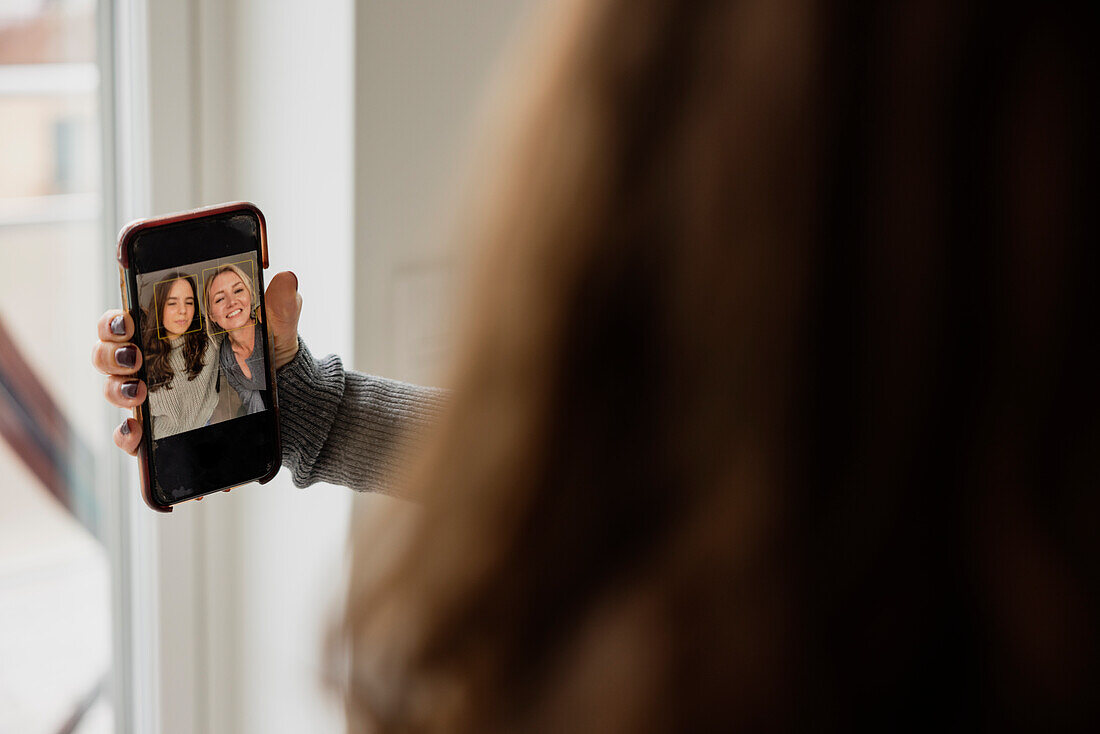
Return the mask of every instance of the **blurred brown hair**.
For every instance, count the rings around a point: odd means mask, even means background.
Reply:
[[[1097,642],[1097,355],[1091,322],[1097,272],[1092,200],[1095,85],[1089,63],[1095,28],[1060,4],[759,1],[579,0],[559,4],[538,28],[518,132],[474,237],[487,255],[475,289],[451,407],[409,489],[424,505],[391,518],[381,538],[357,536],[346,629],[352,653],[349,699],[352,729],[392,732],[613,732],[734,730],[737,726],[848,729],[860,725],[1077,726],[1096,716]]]

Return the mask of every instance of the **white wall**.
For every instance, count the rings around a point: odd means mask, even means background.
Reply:
[[[472,127],[482,108],[497,61],[522,13],[532,4],[527,0],[359,0],[356,22],[356,165],[355,169],[356,307],[356,362],[362,369],[413,382],[433,382],[446,355],[446,333],[452,304],[447,286],[454,257],[448,231],[456,186],[466,182],[466,152],[474,137]]]

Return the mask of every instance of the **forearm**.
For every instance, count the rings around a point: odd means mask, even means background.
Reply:
[[[332,355],[316,361],[305,345],[300,343],[299,354],[277,374],[282,440],[282,463],[291,470],[295,486],[303,487],[319,482],[339,484],[363,491],[392,492],[395,479],[401,476],[406,447],[436,421],[446,402],[447,392],[344,370],[340,358]]]

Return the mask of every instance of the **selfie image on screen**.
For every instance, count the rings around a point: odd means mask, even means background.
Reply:
[[[264,328],[260,322],[256,255],[241,254],[138,275],[138,297],[142,312],[142,333],[152,436],[156,440],[268,409],[264,360]]]

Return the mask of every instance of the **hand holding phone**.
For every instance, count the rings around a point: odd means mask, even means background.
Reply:
[[[128,449],[136,448],[142,467],[143,494],[150,506],[167,512],[176,503],[251,481],[268,481],[278,470],[280,456],[272,342],[280,342],[280,357],[294,356],[298,302],[291,274],[281,277],[278,314],[269,322],[263,293],[262,268],[268,264],[263,216],[253,205],[237,203],[134,223],[123,231],[118,248],[126,312],[105,315],[100,324],[100,342],[92,361],[110,375],[107,387],[108,400],[135,409],[135,420],[126,420],[116,433],[116,442]],[[119,341],[133,337],[133,345]]]

